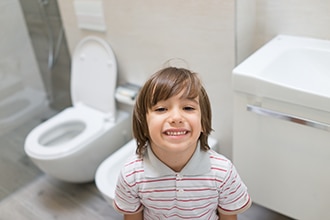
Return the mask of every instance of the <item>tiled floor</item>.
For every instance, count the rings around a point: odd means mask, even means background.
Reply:
[[[39,171],[24,153],[23,145],[25,137],[32,128],[41,122],[40,119],[31,119],[30,121],[8,133],[0,135],[0,220],[50,220],[54,219],[61,220],[81,220],[100,219],[119,220],[123,217],[116,213],[112,207],[106,202],[98,191],[94,183],[82,184],[72,184],[59,181],[48,176]],[[239,220],[289,220],[291,219],[283,216],[263,208],[254,204],[248,211],[239,216]]]
[[[238,220],[294,220],[290,218],[280,214],[274,212],[258,205],[254,204],[246,211],[246,212],[239,216]]]
[[[35,126],[41,122],[41,117],[37,119],[32,119],[22,125],[17,127],[12,130],[8,130],[4,131],[1,128],[0,139],[0,200],[9,195],[13,192],[19,189],[24,186],[28,183],[32,181],[42,173],[32,163],[26,155],[24,151],[24,141],[26,136],[31,129]]]
[[[62,220],[85,220],[83,219],[90,220],[90,219],[97,220],[105,219],[116,220],[122,219],[122,216],[116,213],[110,205],[106,203],[97,190],[94,183],[84,184],[73,184],[61,182],[44,175],[37,178],[29,184],[5,199],[0,204],[0,219],[6,220],[4,219],[49,220],[53,219]]]

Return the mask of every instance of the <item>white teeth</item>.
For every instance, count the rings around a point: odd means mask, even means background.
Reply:
[[[186,131],[180,131],[178,132],[166,132],[167,135],[176,136],[182,135],[186,134]]]

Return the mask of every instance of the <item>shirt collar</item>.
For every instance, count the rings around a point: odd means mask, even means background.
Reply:
[[[193,155],[183,169],[179,173],[182,175],[191,175],[189,176],[205,174],[210,171],[211,167],[211,165],[207,151],[204,151],[200,149],[200,145],[198,142],[198,144],[195,151]],[[158,177],[163,176],[174,175],[178,173],[174,171],[158,159],[154,154],[151,149],[150,145],[149,145],[146,152],[144,156],[144,168],[146,177]]]

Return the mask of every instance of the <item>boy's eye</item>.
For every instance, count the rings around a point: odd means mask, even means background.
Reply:
[[[166,108],[162,107],[159,107],[155,109],[155,111],[160,112],[162,112],[166,111]]]
[[[190,106],[187,106],[182,109],[189,111],[195,110],[195,108]]]

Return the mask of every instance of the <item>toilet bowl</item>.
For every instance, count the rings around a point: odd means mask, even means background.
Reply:
[[[71,97],[73,106],[66,109],[34,128],[26,137],[24,149],[26,153],[37,166],[47,174],[64,181],[80,183],[94,180],[96,170],[100,163],[112,153],[131,139],[131,117],[129,113],[116,109],[115,100],[115,91],[117,76],[117,69],[115,57],[109,45],[103,40],[99,38],[90,36],[83,39],[77,46],[72,59],[71,86]]]
[[[98,189],[101,193],[105,200],[111,205],[115,196],[115,192],[117,180],[121,169],[124,165],[126,161],[131,155],[135,154],[136,148],[136,141],[137,140],[133,139],[102,162],[97,169],[95,177],[95,182]],[[213,149],[218,149],[218,141],[210,136],[208,139],[209,146]]]

